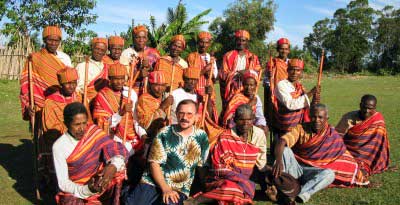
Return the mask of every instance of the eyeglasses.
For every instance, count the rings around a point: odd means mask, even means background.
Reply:
[[[185,117],[186,114],[187,118],[192,119],[195,114],[196,113],[184,112],[177,112],[177,116],[178,118],[182,118]]]

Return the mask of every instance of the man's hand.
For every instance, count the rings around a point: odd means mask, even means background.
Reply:
[[[146,58],[143,58],[141,65],[142,69],[146,69],[150,68],[150,65],[149,60],[146,56]]]
[[[33,108],[29,106],[27,107],[26,108],[26,113],[28,114],[29,118],[30,118],[35,115],[35,113],[36,107],[34,106]]]
[[[205,94],[212,95],[213,90],[211,86],[206,86],[205,89]]]
[[[98,175],[94,175],[89,181],[88,186],[89,190],[93,193],[97,193],[101,192],[101,186],[100,188],[98,181],[99,183],[99,179]]]
[[[122,117],[125,113],[130,112],[132,111],[133,105],[131,101],[130,103],[126,104],[124,104],[120,112],[119,113]]]
[[[207,77],[209,76],[212,68],[212,64],[210,63],[206,65],[201,71],[201,75],[203,75]]]
[[[320,97],[321,99],[320,95],[321,91],[321,87],[319,86],[317,86],[316,89],[316,91],[313,96],[313,104],[317,104],[320,103]]]
[[[141,69],[140,72],[140,77],[144,78],[148,76],[149,74],[149,72],[147,68],[143,68],[145,69]]]
[[[311,98],[317,91],[317,88],[315,87],[313,87],[312,90],[311,90],[305,94],[309,97],[307,98]]]
[[[276,160],[274,164],[272,169],[272,173],[275,178],[279,177],[283,171],[283,164],[282,159],[277,159],[279,160]]]
[[[109,164],[104,168],[102,173],[98,175],[100,176],[100,178],[98,184],[102,191],[103,191],[107,188],[109,184],[112,180],[115,175],[116,171],[117,173],[117,169],[113,164]]]
[[[160,108],[160,109],[164,110],[173,104],[174,100],[174,99],[172,95],[170,95],[161,103]]]
[[[178,192],[175,191],[170,188],[166,190],[162,190],[163,203],[168,204],[170,199],[172,203],[178,203],[179,201],[179,197],[180,199]]]

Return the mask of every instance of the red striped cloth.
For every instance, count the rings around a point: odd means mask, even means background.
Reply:
[[[361,123],[356,125],[348,130],[348,131],[344,137],[344,142],[350,152],[357,160],[362,167],[370,174],[375,174],[380,173],[384,171],[388,168],[390,161],[389,154],[389,150],[390,146],[388,141],[385,123],[382,114],[377,112]]]
[[[238,93],[229,101],[227,106],[226,107],[225,112],[222,119],[222,126],[226,128],[229,128],[229,121],[233,119],[235,113],[237,108],[241,105],[249,103],[250,99],[241,93]],[[255,105],[252,107],[254,112],[256,112],[256,107]]]

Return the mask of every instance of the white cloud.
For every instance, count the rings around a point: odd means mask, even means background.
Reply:
[[[304,6],[305,9],[318,13],[329,16],[333,15],[334,11],[334,10],[329,9],[325,8],[322,8],[309,5]]]
[[[302,48],[303,44],[303,39],[305,35],[301,34],[298,32],[290,32],[286,29],[278,25],[273,26],[275,27],[274,30],[269,33],[268,33],[267,37],[266,42],[271,42],[275,43],[278,39],[283,38],[288,38],[292,45],[296,45]]]

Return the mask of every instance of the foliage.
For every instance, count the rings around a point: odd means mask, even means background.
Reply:
[[[249,49],[257,55],[262,62],[267,56],[268,50],[265,44],[266,34],[273,29],[273,25],[275,20],[274,12],[275,14],[276,6],[272,0],[265,1],[263,0],[237,0],[226,9],[223,13],[223,17],[217,17],[211,24],[209,28],[215,36],[215,41],[224,46],[221,51],[216,54],[218,55],[220,60],[223,54],[228,51],[234,49],[235,45],[233,40],[235,30],[242,29],[249,31],[251,38],[249,45]]]
[[[63,47],[63,51],[74,58],[71,60],[75,62],[79,59],[73,59],[81,55],[89,55],[91,52],[90,41],[93,37],[97,37],[97,35],[94,31],[90,30],[83,29],[77,33],[73,36],[69,36],[64,40],[62,45]]]
[[[319,65],[318,61],[313,58],[312,54],[308,51],[300,49],[298,46],[293,46],[295,47],[291,47],[289,56],[289,59],[296,58],[302,59],[304,62],[304,72],[307,73],[314,73],[318,71]]]

